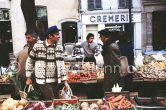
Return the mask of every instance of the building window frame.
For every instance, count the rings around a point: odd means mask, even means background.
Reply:
[[[118,8],[121,9],[128,9],[129,7],[129,0],[118,0],[119,4]],[[132,0],[131,1],[131,7],[133,7]]]
[[[47,6],[37,5],[34,7],[36,8],[37,18],[36,23],[37,29],[40,39],[41,40],[45,40],[45,35],[44,37],[45,33],[44,35],[46,29],[48,28],[48,17],[47,10]]]
[[[87,0],[88,4],[88,11],[98,10],[102,10],[102,0]]]

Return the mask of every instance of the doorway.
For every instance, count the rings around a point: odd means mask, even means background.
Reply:
[[[10,62],[9,53],[12,53],[13,51],[12,35],[11,32],[11,22],[9,21],[0,21],[0,53],[1,51],[0,58],[0,68],[1,66],[6,67],[8,66]]]
[[[63,44],[68,43],[76,43],[78,41],[77,30],[77,23],[75,22],[66,22],[62,23],[62,42]]]
[[[165,33],[166,29],[165,30],[166,22],[166,11],[161,11],[159,12],[153,12],[152,15],[152,24],[153,22],[152,27],[152,40],[153,50],[166,50],[166,31]]]

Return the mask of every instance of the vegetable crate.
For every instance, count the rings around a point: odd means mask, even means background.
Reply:
[[[103,103],[105,102],[101,99],[82,99],[80,100],[79,101],[79,110],[110,110],[108,104],[107,103]]]
[[[54,110],[79,110],[78,103],[78,97],[74,96],[72,96],[72,99],[54,99],[53,102]]]
[[[105,98],[113,96],[123,95],[124,96],[128,99],[130,99],[130,92],[128,91],[123,91],[119,92],[106,92],[104,93],[105,97]]]
[[[72,82],[76,83],[74,82],[81,82],[89,80],[97,79],[96,64],[95,66],[94,62],[65,62],[65,66],[67,73],[68,77],[68,81],[71,83]]]
[[[129,92],[128,91],[124,91],[122,92],[106,92],[105,95],[104,99],[105,99],[109,106],[111,110],[128,110],[132,108],[132,102],[130,101]]]
[[[166,110],[166,105],[164,105],[164,102],[166,102],[166,98],[152,97],[154,98],[144,97],[134,97],[134,101],[135,101],[137,105],[136,106],[137,109],[140,110],[145,109],[146,110],[150,109],[151,110]]]
[[[39,101],[35,100],[29,100],[28,102],[28,106],[26,106],[25,110],[42,110],[47,109],[45,110],[49,109],[47,110],[52,109],[53,109],[53,105],[52,107],[53,103],[52,100],[45,101],[41,101],[37,100]]]

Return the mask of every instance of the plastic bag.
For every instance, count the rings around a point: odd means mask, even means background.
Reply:
[[[136,56],[135,61],[135,66],[143,66],[144,65],[143,62],[144,57],[143,57],[142,53],[140,53]]]
[[[20,95],[20,97],[26,99],[27,97],[27,93],[29,92],[34,90],[33,86],[31,85],[27,86],[27,85],[24,87],[24,91],[19,90],[21,91],[19,91]],[[28,87],[28,89],[26,93],[26,91],[27,87]]]
[[[101,53],[97,56],[95,56],[97,66],[99,67],[103,67],[104,64],[103,57],[101,54]]]
[[[60,94],[60,98],[65,99],[71,99],[73,95],[72,91],[70,87],[68,88],[63,87]]]

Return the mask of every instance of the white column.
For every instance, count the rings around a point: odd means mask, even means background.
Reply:
[[[10,9],[11,17],[11,25],[12,31],[13,47],[13,52],[15,56],[17,55],[19,51],[23,49],[23,47],[26,43],[25,35],[24,35],[26,30],[26,26],[23,14],[21,8],[21,0],[11,0],[11,9],[10,7],[11,11]]]
[[[85,41],[86,41],[87,32],[86,27],[86,25],[82,25],[82,33],[83,31],[82,35],[83,33],[82,38],[82,42]]]
[[[135,55],[139,54],[137,53],[142,53],[142,42],[141,29],[141,23],[135,23],[134,28],[134,47]]]

